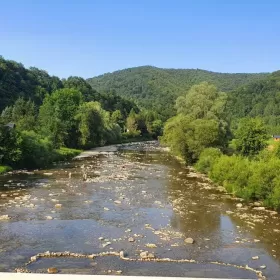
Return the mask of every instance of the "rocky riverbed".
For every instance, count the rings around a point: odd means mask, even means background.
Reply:
[[[208,179],[196,173],[192,169],[182,165],[154,142],[145,142],[105,147],[86,152],[72,161],[58,164],[51,169],[28,172],[24,171],[0,176],[0,271],[56,273],[105,274],[178,276],[266,279],[279,279],[280,267],[280,216],[276,212],[267,210],[260,204],[247,204],[238,199],[234,199],[222,189],[211,184]]]

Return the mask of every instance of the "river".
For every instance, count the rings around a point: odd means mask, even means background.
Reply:
[[[176,159],[160,148],[156,142],[143,142],[95,150],[69,162],[59,163],[49,169],[8,174],[0,176],[0,214],[2,219],[9,218],[0,222],[0,271],[13,271],[19,267],[34,272],[46,272],[49,267],[56,267],[59,273],[175,276],[259,279],[254,269],[260,272],[269,279],[280,279],[280,215],[274,212],[265,210],[252,204],[248,205],[232,197],[189,168],[179,163]],[[66,251],[70,252],[70,257],[64,254],[51,258],[43,256]],[[142,251],[154,254],[154,258],[139,258]],[[47,251],[51,252],[34,259],[28,264],[31,257]],[[185,238],[193,238],[194,244],[185,243]],[[120,251],[124,251],[125,259],[118,257]],[[87,180],[83,181],[83,173],[87,173]],[[81,256],[97,254],[94,258]],[[101,252],[113,252],[103,256]]]

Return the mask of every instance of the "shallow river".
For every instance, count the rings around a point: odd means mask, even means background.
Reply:
[[[256,272],[249,268],[260,271],[269,279],[280,279],[280,215],[267,210],[235,200],[220,189],[215,187],[207,180],[181,164],[175,159],[158,147],[156,142],[126,145],[116,150],[111,148],[102,152],[89,153],[87,157],[59,164],[48,170],[41,170],[28,173],[8,174],[0,177],[0,216],[8,215],[9,219],[0,221],[0,271],[13,271],[17,268],[24,268],[34,272],[46,272],[49,267],[55,267],[61,273],[142,275],[212,277],[259,279]],[[103,252],[115,252],[114,254],[92,258],[60,257],[40,258],[26,265],[33,256],[47,251],[86,254],[97,254]],[[139,254],[144,251],[154,254],[155,258],[141,259]],[[124,250],[125,260],[115,255]],[[189,244],[185,242],[185,238],[192,238],[195,243]],[[83,182],[83,173],[87,173],[87,180]]]

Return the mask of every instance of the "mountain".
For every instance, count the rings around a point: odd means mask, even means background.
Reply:
[[[235,74],[223,73],[219,73],[197,69],[166,69],[149,66],[142,66],[140,67],[130,68],[106,74],[88,79],[89,84],[99,92],[108,92],[112,91],[117,93],[118,95],[135,100],[139,106],[160,112],[165,118],[167,118],[175,114],[174,103],[177,97],[186,93],[189,88],[193,85],[205,81],[213,83],[222,91],[231,91],[240,86],[259,80],[268,76],[268,73],[258,73],[254,74],[240,73]]]
[[[6,60],[0,55],[0,112],[7,106],[11,105],[20,97],[33,100],[37,104],[41,103],[43,99],[46,94],[61,88],[63,87],[61,80],[57,77],[49,75],[46,71],[33,67],[29,69],[25,68],[23,64],[10,60]]]
[[[229,99],[228,106],[227,110],[229,115],[233,121],[245,117],[261,117],[269,127],[269,131],[273,134],[280,134],[280,71],[276,71],[262,79],[248,84],[240,87],[232,91],[229,95]]]
[[[78,89],[82,94],[85,101],[96,101],[100,102],[105,110],[111,111],[120,110],[126,118],[132,108],[137,112],[138,108],[135,103],[120,96],[113,93],[107,94],[102,94],[98,92],[89,85],[86,80],[80,77],[75,77],[71,76],[67,79],[59,79],[58,77],[49,75],[46,71],[33,67],[25,68],[23,64],[11,60],[7,60],[0,56],[0,114],[6,107],[14,104],[17,99],[22,98],[26,100],[31,99],[37,106],[41,105],[46,94],[50,94],[58,89],[67,88],[71,88]]]

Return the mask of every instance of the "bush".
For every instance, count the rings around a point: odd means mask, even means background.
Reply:
[[[13,169],[9,166],[6,166],[0,165],[0,174],[2,174],[6,172],[10,171]]]
[[[252,195],[252,190],[248,187],[248,183],[249,179],[252,174],[250,163],[248,159],[238,156],[229,156],[223,155],[215,162],[209,175],[212,180],[224,186],[228,192],[232,193],[238,196],[240,196],[246,199],[250,199]]]
[[[53,160],[54,156],[52,143],[47,139],[40,136],[33,131],[23,131],[21,134],[22,139],[21,148],[22,153],[22,157],[19,163],[20,167],[31,168],[39,167],[43,167],[49,165]]]
[[[280,168],[280,159],[276,158],[277,157],[273,157],[268,161],[263,161],[255,162],[254,167],[254,171],[248,183],[250,186],[250,188],[254,190],[254,193],[253,198],[264,200],[267,200],[273,192],[275,187],[275,181],[278,176]]]
[[[200,172],[207,174],[211,171],[214,164],[222,154],[220,150],[221,149],[215,148],[205,148],[200,155],[199,159],[195,166],[196,169]]]
[[[83,150],[72,149],[64,147],[62,147],[60,148],[55,150],[54,153],[53,161],[58,161],[69,160],[80,154],[82,151]]]

